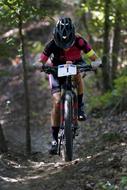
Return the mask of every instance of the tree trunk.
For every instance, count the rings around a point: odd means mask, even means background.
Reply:
[[[117,74],[118,58],[119,51],[120,47],[120,38],[121,26],[120,28],[121,22],[121,14],[119,10],[119,7],[116,11],[115,21],[114,30],[113,46],[112,57],[112,79],[115,79]]]
[[[85,28],[85,30],[88,36],[89,36],[89,40],[90,44],[94,44],[94,41],[88,26],[86,15],[86,13],[84,13],[81,18],[81,20]],[[87,13],[87,14],[91,14],[89,13],[91,12]]]
[[[25,100],[25,108],[26,124],[26,151],[27,155],[30,155],[31,153],[31,141],[30,126],[30,101],[29,97],[28,84],[27,66],[26,67],[25,52],[24,37],[22,31],[22,18],[20,13],[19,18],[19,32],[21,43],[22,60],[23,65],[23,69],[24,83],[24,88],[25,94],[24,92]]]
[[[1,124],[0,125],[0,152],[4,153],[8,151],[8,150],[5,138]]]
[[[109,15],[110,9],[110,0],[105,0],[105,8],[104,12],[105,16],[104,29],[104,42],[103,53],[103,57],[102,61],[103,65],[102,72],[103,70],[103,85],[104,91],[106,91],[110,89],[111,89],[111,77],[110,62],[109,56],[110,48],[109,38],[110,28],[110,22],[109,17],[110,13]]]

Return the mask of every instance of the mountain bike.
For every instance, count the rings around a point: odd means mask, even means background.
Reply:
[[[76,135],[76,131],[78,127],[78,106],[77,93],[75,89],[76,88],[73,82],[73,76],[77,74],[79,72],[83,72],[92,71],[93,69],[91,65],[85,64],[67,64],[63,65],[55,66],[43,65],[42,67],[42,71],[46,72],[47,74],[51,74],[56,75],[59,77],[65,77],[65,81],[64,85],[61,86],[61,92],[60,111],[60,128],[58,136],[58,155],[63,157],[64,161],[72,161],[73,157],[73,141]]]

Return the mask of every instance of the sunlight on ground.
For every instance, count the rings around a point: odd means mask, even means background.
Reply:
[[[4,180],[6,182],[16,183],[17,182],[24,182],[28,180],[41,178],[42,177],[41,173],[40,175],[30,176],[24,178],[20,177],[22,178],[17,177],[19,178],[14,178],[4,177],[0,176],[0,179]]]
[[[42,178],[49,178],[49,173],[50,175],[50,176],[61,171],[64,168],[69,166],[74,165],[78,163],[84,159],[79,158],[69,162],[63,162],[63,161],[47,163],[41,162],[30,162],[32,166],[28,167],[29,168],[22,166],[19,165],[19,168],[20,166],[22,170],[23,168],[25,173],[22,174],[22,171],[18,170],[17,171],[18,175],[21,175],[18,177],[6,177],[0,176],[0,179],[4,181],[4,182],[8,182],[13,183],[23,182],[25,183],[27,181]],[[15,166],[14,163],[10,162],[10,166],[12,163],[13,168],[17,168],[17,163]]]

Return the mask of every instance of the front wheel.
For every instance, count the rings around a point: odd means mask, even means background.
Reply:
[[[73,140],[72,125],[72,98],[70,94],[66,94],[65,98],[64,107],[64,113],[65,129],[65,161],[71,161],[73,156]]]

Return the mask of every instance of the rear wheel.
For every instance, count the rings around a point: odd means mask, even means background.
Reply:
[[[64,133],[65,137],[65,161],[71,161],[73,156],[73,139],[72,124],[72,98],[70,94],[66,94],[65,98],[64,107],[64,113],[65,129]]]

